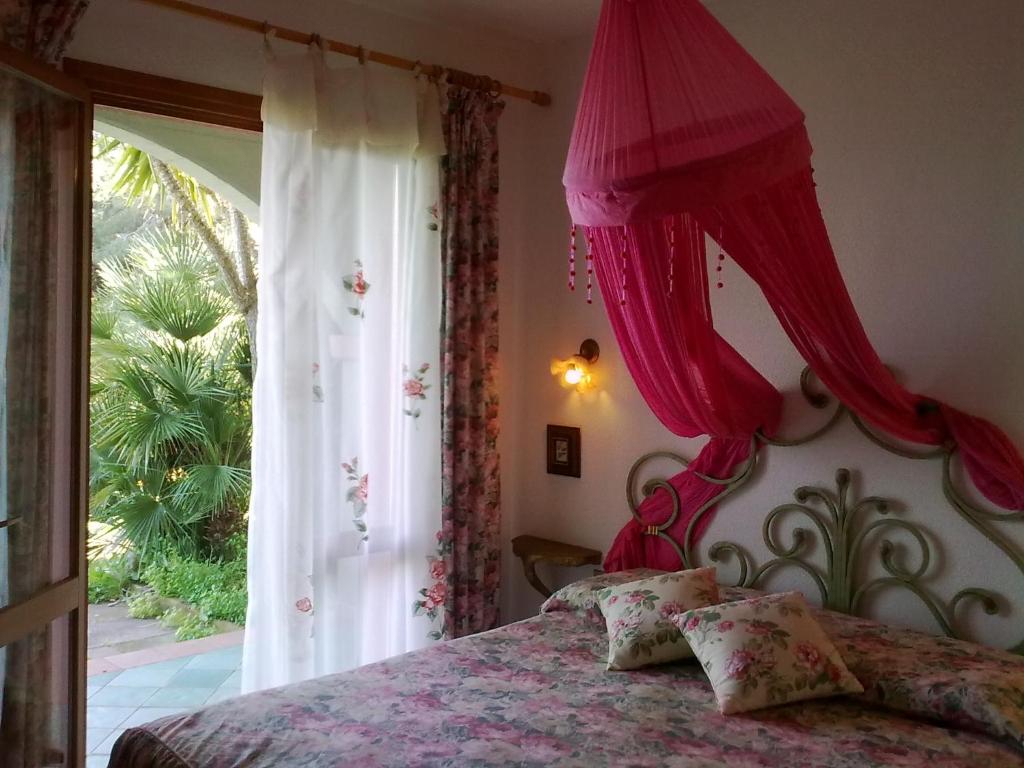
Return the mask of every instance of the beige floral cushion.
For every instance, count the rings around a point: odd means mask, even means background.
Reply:
[[[627,670],[692,657],[693,653],[679,630],[671,621],[672,616],[686,610],[715,604],[719,599],[714,567],[663,574],[603,589],[598,594],[601,610],[605,618],[609,639],[608,670]]]
[[[709,677],[722,713],[731,714],[792,702],[850,693],[863,693],[862,686],[847,668],[835,647],[812,616],[808,605],[801,594],[793,592],[776,594],[689,611],[673,617]]]

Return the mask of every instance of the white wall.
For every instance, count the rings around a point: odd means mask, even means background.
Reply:
[[[843,273],[872,341],[909,388],[941,398],[1002,425],[1019,446],[1024,446],[1024,332],[1020,304],[1024,291],[1024,3],[1014,0],[963,3],[958,0],[771,0],[713,0],[708,6],[805,110],[815,153],[819,197]],[[505,496],[512,534],[533,533],[605,550],[628,516],[624,500],[624,474],[636,456],[660,447],[695,455],[700,444],[671,436],[649,413],[624,368],[599,302],[588,308],[580,291],[570,295],[565,288],[567,215],[559,179],[589,44],[589,29],[583,37],[547,51],[556,106],[543,118],[527,213],[529,242],[517,289],[530,311],[506,340],[521,345],[515,392],[507,392],[505,475],[513,491]],[[705,541],[738,539],[764,560],[759,531],[764,514],[803,484],[831,485],[835,469],[843,465],[859,472],[858,491],[904,500],[906,518],[926,522],[946,544],[932,554],[946,565],[934,588],[947,597],[969,582],[1011,594],[1024,613],[1024,578],[996,550],[950,511],[939,490],[940,470],[935,463],[902,461],[871,446],[849,425],[824,440],[800,449],[768,449],[754,486],[723,507]],[[754,285],[729,261],[724,288],[713,295],[717,327],[776,386],[788,392],[786,430],[815,423],[793,393],[802,364]],[[549,358],[569,355],[587,335],[602,344],[599,393],[585,398],[561,389],[547,372]],[[545,423],[579,425],[583,435],[583,479],[546,475],[543,446]],[[540,600],[509,562],[508,615],[519,618],[535,611]],[[1021,639],[1021,611],[1013,619],[985,620],[985,638],[1007,643]],[[932,626],[923,610],[897,614],[924,629]],[[891,601],[881,600],[880,615],[897,616]]]

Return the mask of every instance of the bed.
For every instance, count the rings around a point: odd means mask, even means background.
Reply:
[[[741,716],[721,716],[700,666],[690,662],[617,673],[606,671],[607,639],[604,626],[586,606],[560,605],[557,598],[548,612],[522,622],[343,673],[246,696],[126,731],[114,748],[111,767],[198,768],[317,766],[512,765],[535,766],[822,766],[842,768],[873,766],[1021,766],[1024,760],[1024,659],[969,643],[902,630],[826,611],[818,617],[866,689],[863,695],[779,707]],[[726,588],[724,597],[738,599],[746,591]]]
[[[928,606],[945,635],[957,635],[956,607],[974,599],[991,613],[1020,603],[986,589],[967,587],[946,601],[929,591],[925,571],[935,560],[925,537],[909,520],[891,516],[883,498],[850,499],[850,472],[839,470],[836,489],[799,488],[794,502],[773,509],[764,520],[764,540],[773,558],[758,566],[740,547],[724,541],[710,546],[709,559],[733,558],[741,566],[737,585],[721,589],[723,601],[748,598],[764,574],[795,566],[811,576],[822,605],[836,610],[814,609],[816,617],[864,688],[863,694],[798,703],[728,717],[718,712],[708,679],[693,660],[625,672],[607,671],[608,636],[595,598],[600,589],[651,574],[649,570],[596,575],[554,593],[537,617],[346,672],[253,694],[125,731],[113,749],[110,768],[289,768],[293,766],[601,766],[814,766],[823,768],[1024,766],[1024,643],[1003,651],[959,639],[895,628],[855,616],[863,595],[875,589],[896,589]],[[950,449],[909,458],[940,459],[949,502],[1024,572],[1024,557],[988,521],[996,515],[970,506],[957,492],[949,475]],[[921,548],[919,568],[906,566],[887,535],[900,530]],[[858,582],[845,565],[876,557],[884,568],[883,576]],[[636,515],[639,469],[652,458],[682,458],[660,452],[643,457],[628,474],[629,505]],[[792,544],[782,545],[775,527],[784,515],[801,516],[814,524],[790,532]],[[820,568],[802,558],[815,531],[828,549],[827,567]],[[681,541],[672,540],[683,568],[696,565],[690,528]],[[752,476],[753,464],[721,482],[721,500]],[[665,538],[679,510],[677,502],[665,525],[647,525],[647,534]],[[645,496],[671,486],[654,478],[639,486]],[[837,410],[825,429],[843,414]]]

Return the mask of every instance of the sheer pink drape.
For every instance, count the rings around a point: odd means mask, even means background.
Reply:
[[[800,146],[803,113],[792,100],[697,0],[605,0],[580,99],[563,178],[569,206],[575,222],[592,226],[617,226],[679,213],[707,200],[746,195],[752,183],[763,184],[788,176],[805,164],[809,148]]]
[[[682,513],[667,533],[680,542],[694,513],[722,489],[699,478],[697,473],[726,478],[748,457],[754,431],[760,428],[770,435],[775,430],[781,410],[780,394],[714,330],[711,313],[704,234],[695,218],[685,215],[668,220],[675,231],[672,238],[664,221],[654,220],[624,228],[595,228],[588,233],[593,236],[595,266],[610,321],[628,367],[643,397],[665,426],[679,436],[714,436],[688,469],[671,480],[680,497]],[[664,540],[643,535],[643,528],[634,520],[619,534],[604,565],[609,571],[642,564],[669,569],[678,567],[678,556]],[[665,523],[671,512],[671,498],[664,490],[646,500],[638,512],[647,524]],[[711,514],[703,516],[698,535],[710,521]]]
[[[1024,508],[1024,459],[1004,434],[989,422],[903,388],[885,367],[869,341],[845,287],[817,203],[810,164],[811,149],[800,109],[697,0],[605,0],[578,110],[563,178],[573,222],[586,228],[608,315],[630,372],[653,413],[676,435],[713,437],[689,470],[671,481],[680,491],[682,507],[677,534],[718,488],[699,479],[695,471],[726,478],[747,455],[755,430],[771,434],[779,417],[780,395],[715,332],[709,304],[705,239],[709,232],[760,287],[791,340],[819,377],[848,407],[876,427],[899,438],[931,445],[955,442],[974,484],[991,501],[1014,510]],[[647,565],[678,567],[678,559],[631,521],[613,544],[605,565],[610,569]],[[646,525],[663,523],[669,514],[669,495],[661,491],[646,501],[638,512]]]
[[[814,190],[810,167],[790,178],[726,205],[700,212],[698,217],[705,228],[723,233],[725,251],[757,282],[790,339],[824,384],[852,410],[886,432],[904,440],[931,445],[955,442],[974,485],[992,502],[1009,509],[1024,509],[1024,460],[1003,432],[986,420],[964,413],[925,395],[910,392],[900,385],[881,361],[866,334],[839,271]]]

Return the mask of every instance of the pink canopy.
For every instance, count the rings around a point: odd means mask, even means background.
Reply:
[[[903,388],[879,359],[865,333],[838,268],[816,198],[810,164],[811,148],[798,106],[697,0],[605,0],[577,113],[564,175],[568,205],[575,225],[585,227],[588,266],[596,271],[617,341],[640,392],[663,424],[680,436],[708,435],[712,438],[691,468],[674,479],[684,510],[671,533],[681,534],[693,513],[717,491],[696,473],[727,477],[748,455],[754,430],[771,435],[779,419],[781,399],[776,390],[715,332],[710,307],[706,244],[710,238],[758,283],[787,334],[824,384],[858,415],[895,437],[927,444],[956,443],[973,482],[993,502],[1011,509],[1024,509],[1024,460],[1003,433],[988,422]],[[604,565],[610,570],[639,566],[678,568],[678,556],[661,538],[643,536],[643,526],[632,520],[617,538]],[[639,511],[646,524],[658,524],[666,519],[667,493],[648,498]]]

